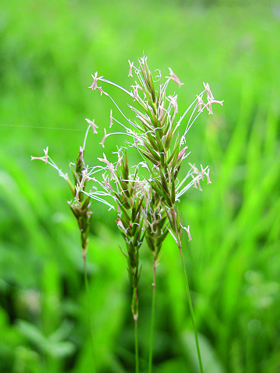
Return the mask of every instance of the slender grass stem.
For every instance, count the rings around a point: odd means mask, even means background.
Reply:
[[[138,373],[139,373],[139,359],[138,342],[138,319],[135,319],[135,372]]]
[[[151,316],[150,333],[150,337],[149,356],[149,373],[152,373],[152,369],[153,353],[153,344],[154,330],[155,310],[155,301],[156,281],[156,269],[157,265],[156,264],[157,259],[158,258],[154,257],[153,277],[153,282],[152,287],[153,285],[152,302],[152,312]]]
[[[187,273],[183,256],[182,249],[181,245],[179,245],[180,256],[181,258],[183,268],[184,278],[185,288],[190,311],[191,318],[193,326],[195,339],[197,352],[199,363],[200,368],[200,372],[203,373],[203,367],[200,349],[196,327],[195,322],[193,307],[191,297],[188,279]]]
[[[91,339],[92,359],[92,372],[95,373],[96,373],[96,365],[94,349],[94,337],[92,327],[91,307],[90,295],[89,288],[87,271],[86,260],[86,254],[83,254],[84,272],[84,279],[86,291],[88,308],[88,318],[90,333]]]

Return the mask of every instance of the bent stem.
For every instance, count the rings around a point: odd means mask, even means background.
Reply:
[[[153,281],[152,288],[153,286],[152,301],[152,312],[151,316],[150,333],[150,337],[149,356],[149,373],[152,373],[152,369],[153,353],[153,338],[155,313],[155,300],[156,280],[156,275],[157,259],[158,258],[154,257],[153,276]]]
[[[94,339],[92,327],[91,307],[90,295],[89,288],[87,271],[86,260],[86,254],[84,251],[83,255],[84,271],[84,279],[86,291],[88,308],[88,319],[90,331],[91,339],[92,359],[93,362],[92,371],[94,373],[96,372],[96,364],[94,350]]]
[[[135,372],[138,373],[139,373],[139,360],[138,341],[138,302],[137,287],[134,287],[133,292],[132,301],[131,305],[132,313],[134,319],[135,325],[134,333],[135,337]]]
[[[182,262],[184,277],[185,288],[187,296],[188,303],[190,311],[191,318],[193,326],[194,333],[196,345],[197,352],[199,363],[200,368],[200,372],[203,373],[203,368],[201,355],[197,332],[195,322],[193,307],[191,297],[187,273],[183,256],[181,243],[180,245],[179,243],[179,248],[181,260]]]
[[[139,373],[139,359],[138,342],[138,319],[135,319],[135,372],[138,373]]]

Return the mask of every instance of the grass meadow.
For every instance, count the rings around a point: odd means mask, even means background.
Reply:
[[[122,137],[109,138],[104,149],[99,144],[108,125],[112,102],[89,89],[95,72],[127,88],[133,83],[128,77],[129,61],[135,61],[145,53],[151,70],[159,68],[165,77],[170,66],[184,84],[178,92],[179,112],[183,112],[203,89],[203,82],[208,82],[216,99],[225,101],[223,107],[215,105],[213,117],[204,112],[193,125],[187,139],[190,163],[209,165],[212,184],[203,186],[203,193],[192,187],[181,199],[184,223],[191,227],[192,241],[188,242],[186,234],[183,251],[189,278],[205,373],[280,373],[280,64],[280,3],[276,2],[166,1],[2,0],[0,6],[0,339],[0,373],[72,373],[91,372],[92,357],[79,231],[67,203],[72,197],[67,184],[53,169],[42,162],[30,162],[31,155],[42,156],[44,148],[49,147],[49,155],[64,172],[70,173],[69,163],[75,161],[87,127],[85,118],[94,119],[99,128],[97,134],[89,133],[85,154],[86,164],[95,165],[103,152],[109,157]],[[87,259],[96,363],[100,373],[122,373],[134,371],[134,336],[130,305],[131,291],[127,277],[126,260],[118,248],[123,241],[115,223],[116,214],[94,200]],[[154,373],[189,372],[199,372],[191,321],[185,297],[180,259],[177,247],[171,236],[165,241],[158,270],[154,346]],[[139,336],[140,372],[147,371],[152,288],[152,257],[146,244],[141,250],[142,273],[139,288]],[[127,114],[126,98],[113,87],[107,88]],[[132,152],[131,159],[137,163],[137,154]]]

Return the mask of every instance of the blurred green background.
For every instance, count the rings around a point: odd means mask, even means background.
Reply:
[[[168,75],[169,66],[185,84],[178,90],[179,112],[183,112],[203,88],[203,82],[209,82],[215,98],[224,101],[224,107],[215,106],[213,117],[203,113],[189,132],[187,144],[192,152],[187,161],[210,166],[212,184],[203,187],[203,193],[193,188],[181,200],[184,223],[190,224],[193,240],[185,244],[184,253],[189,275],[205,370],[209,373],[280,373],[280,156],[280,1],[171,1],[1,0],[0,9],[0,340],[0,373],[91,372],[92,360],[79,232],[67,203],[71,196],[68,186],[55,170],[41,162],[30,162],[30,156],[42,156],[47,145],[51,157],[64,172],[69,172],[69,162],[75,160],[87,126],[85,118],[95,119],[100,133],[88,137],[85,156],[87,164],[94,165],[103,151],[100,145],[104,127],[108,128],[111,103],[108,98],[88,89],[95,72],[128,88],[132,82],[128,77],[128,60],[135,61],[145,53],[151,70],[160,68],[163,76]],[[123,242],[115,226],[115,213],[94,201],[88,258],[93,326],[98,372],[132,372],[134,368],[134,347],[133,324],[130,308],[130,287],[127,279],[125,259],[117,246]],[[158,269],[154,360],[155,372],[198,372],[198,368],[191,323],[185,297],[179,256],[173,241],[169,237],[164,246],[161,264]],[[140,338],[141,372],[147,369],[152,272],[152,257],[144,246],[141,259],[143,269],[140,287]],[[122,107],[126,107],[127,98],[112,87],[106,87]],[[105,149],[108,158],[115,149],[115,140],[109,138]]]

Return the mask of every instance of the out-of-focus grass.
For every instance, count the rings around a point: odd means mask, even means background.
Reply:
[[[42,149],[49,145],[51,158],[66,172],[70,161],[74,161],[86,128],[85,118],[94,118],[99,128],[99,135],[89,136],[86,151],[87,163],[95,164],[103,149],[97,145],[102,139],[104,127],[108,127],[111,102],[86,88],[92,83],[90,74],[96,72],[127,87],[132,83],[128,78],[128,59],[135,61],[145,51],[151,68],[160,68],[163,75],[167,75],[169,65],[185,84],[179,91],[179,110],[188,105],[202,89],[202,81],[208,81],[216,98],[225,100],[224,107],[215,108],[214,116],[201,115],[189,134],[190,163],[210,164],[212,184],[204,187],[203,193],[194,189],[181,201],[184,206],[184,221],[191,226],[193,241],[185,246],[185,252],[206,372],[275,372],[279,369],[280,319],[280,280],[279,239],[280,211],[279,110],[280,106],[279,83],[280,38],[278,5],[233,7],[220,6],[204,7],[186,7],[183,2],[108,2],[16,1],[2,0],[0,8],[0,204],[1,208],[0,241],[0,372],[84,372],[91,363],[86,300],[83,283],[79,234],[66,202],[70,197],[66,183],[41,162],[30,163],[30,155],[43,155]],[[125,261],[118,249],[119,235],[115,228],[113,212],[107,212],[103,206],[95,203],[88,257],[94,330],[99,370],[106,372],[133,371],[133,334]],[[180,270],[180,262],[173,242],[170,238],[165,246],[159,270],[155,346],[155,364],[159,372],[198,371]],[[143,248],[143,271],[140,292],[140,348],[142,369],[146,368],[152,275],[150,254]],[[108,157],[115,148],[115,142],[108,139],[105,150]],[[125,95],[116,97],[119,104],[126,107]]]

